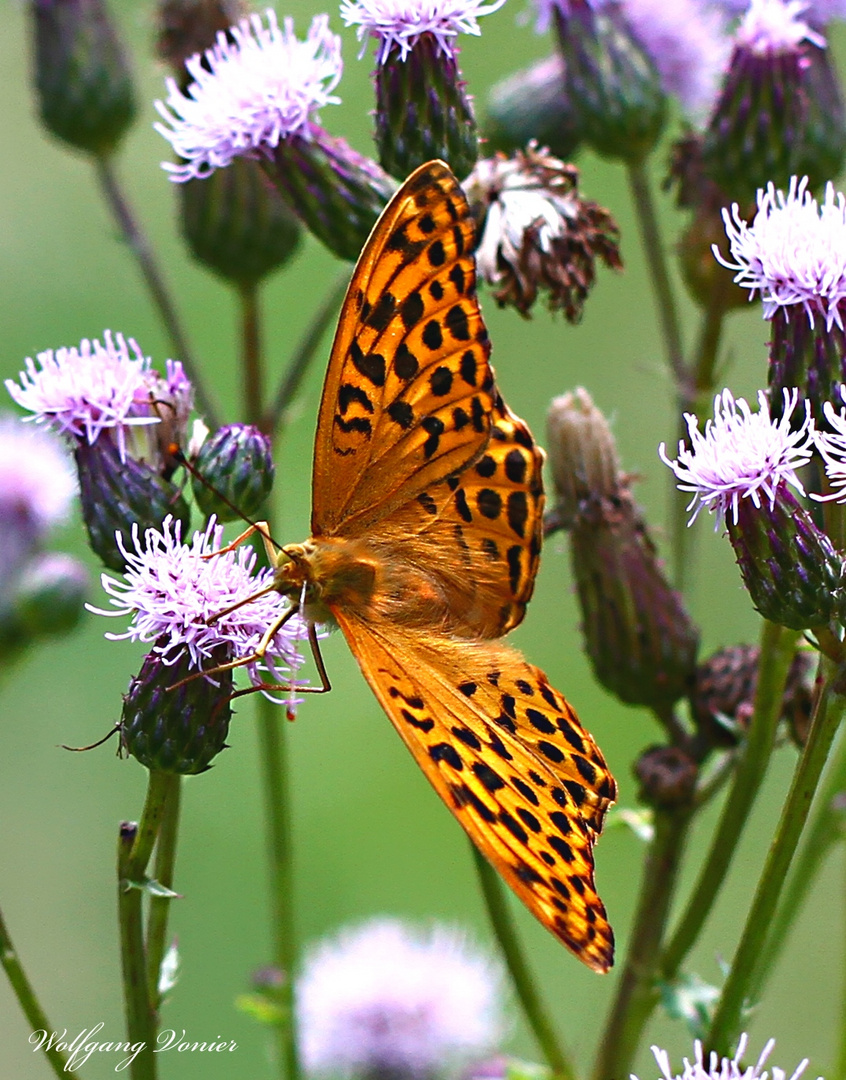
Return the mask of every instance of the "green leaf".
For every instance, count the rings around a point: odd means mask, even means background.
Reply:
[[[161,998],[165,998],[175,986],[179,978],[181,963],[175,939],[166,952],[160,965],[158,983],[158,991]]]
[[[532,1062],[528,1062],[510,1057],[505,1064],[505,1080],[550,1080],[553,1072],[546,1066]]]
[[[714,1006],[720,995],[718,988],[704,982],[695,975],[682,975],[674,983],[658,982],[662,1005],[670,1018],[684,1021],[692,1035],[697,1038],[704,1038],[707,1033],[713,1013]]]
[[[177,893],[164,886],[154,879],[149,878],[145,878],[140,881],[131,881],[125,878],[123,883],[125,891],[132,889],[136,889],[146,893],[150,896],[159,898],[176,899],[183,898],[182,894]]]
[[[606,830],[625,827],[629,828],[639,840],[645,843],[650,843],[654,836],[654,814],[652,808],[635,809],[631,808],[615,807],[608,814],[605,826]]]
[[[283,1022],[286,1010],[262,994],[256,993],[254,994],[243,994],[238,996],[235,1001],[235,1006],[239,1011],[248,1015],[261,1024],[277,1026]]]

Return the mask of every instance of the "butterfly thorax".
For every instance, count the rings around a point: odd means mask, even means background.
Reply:
[[[335,537],[315,537],[297,545],[287,545],[282,552],[288,559],[276,569],[276,589],[281,593],[303,603],[304,614],[311,621],[320,623],[333,622],[333,612],[348,613],[365,622],[388,620],[408,627],[427,626],[451,630],[454,620],[454,601],[435,569],[417,565],[394,552],[387,558],[379,543],[366,540]]]

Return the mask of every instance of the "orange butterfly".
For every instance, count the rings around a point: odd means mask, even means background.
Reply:
[[[447,166],[436,160],[417,169],[400,188],[375,225],[351,279],[331,353],[317,425],[313,473],[312,538],[274,553],[277,591],[289,596],[310,622],[338,622],[372,690],[435,789],[480,850],[537,918],[592,969],[606,972],[613,962],[613,935],[594,885],[592,848],[617,789],[600,751],[565,699],[518,652],[498,640],[521,621],[532,592],[541,544],[543,456],[525,424],[502,403],[488,359],[490,348],[475,291],[474,224],[463,192]]]

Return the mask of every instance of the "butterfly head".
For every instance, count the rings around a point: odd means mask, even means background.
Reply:
[[[363,546],[346,540],[331,538],[312,538],[301,544],[287,545],[280,549],[276,557],[275,576],[275,589],[283,595],[291,597],[302,604],[305,617],[313,622],[332,624],[333,620],[332,608],[352,608],[360,614],[368,607],[376,587],[377,564]]]

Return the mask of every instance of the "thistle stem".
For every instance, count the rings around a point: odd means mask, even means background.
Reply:
[[[52,1070],[60,1080],[67,1080],[68,1073],[66,1069],[68,1058],[66,1054],[50,1045],[50,1035],[54,1030],[50,1024],[35,991],[24,970],[14,946],[1,911],[0,912],[0,963],[5,971],[14,994],[28,1022],[33,1034],[44,1033],[45,1037],[41,1047]],[[79,1073],[74,1069],[74,1074],[78,1079]]]
[[[112,156],[105,154],[93,157],[96,172],[105,199],[124,241],[137,262],[145,284],[171,343],[176,359],[180,360],[193,386],[197,404],[208,425],[213,429],[219,426],[216,416],[217,411],[202,380],[196,359],[188,341],[162,273],[157,263],[149,240],[142,230],[116,172]]]
[[[301,341],[295,351],[263,422],[262,429],[273,433],[284,425],[286,412],[289,408],[314,357],[327,329],[335,318],[349,283],[349,273],[346,269],[340,273],[329,289],[321,305],[315,313]]]
[[[828,772],[824,785],[815,800],[816,813],[808,826],[801,850],[795,860],[781,901],[770,929],[761,962],[748,996],[757,1001],[766,979],[777,963],[796,917],[808,895],[818,873],[832,848],[843,839],[844,807],[841,802],[846,788],[846,740],[841,739],[836,760]]]
[[[155,881],[171,891],[173,885],[181,799],[181,776],[174,774],[166,774],[167,787],[164,814],[156,846],[154,872]],[[160,896],[151,896],[150,901],[147,928],[147,956],[149,995],[155,1009],[161,1004],[159,986],[161,967],[166,949],[168,922],[172,897]]]
[[[683,386],[687,377],[683,359],[681,329],[658,218],[644,161],[627,163],[627,175],[631,194],[635,208],[643,247],[657,304],[667,361],[677,387]]]
[[[846,698],[841,695],[843,672],[824,658],[821,662],[826,677],[816,701],[807,743],[798,763],[793,780],[744,928],[739,944],[712,1023],[708,1039],[709,1047],[723,1057],[736,1039],[743,1023],[745,1006],[761,965],[766,942],[783,886],[838,726],[846,706]]]
[[[546,1007],[540,996],[519,941],[499,875],[470,840],[480,884],[490,921],[510,974],[526,1020],[551,1070],[561,1080],[574,1080],[576,1074],[572,1061],[559,1040]]]
[[[774,743],[776,727],[781,713],[784,689],[795,652],[798,633],[765,621],[762,626],[758,678],[754,708],[745,745],[736,767],[735,775],[707,856],[684,912],[662,957],[660,974],[669,982],[675,978],[683,961],[696,941],[724,881],[752,806],[765,774]]]
[[[260,696],[258,704],[262,772],[268,830],[268,853],[269,859],[274,963],[282,977],[279,1002],[281,1016],[277,1029],[281,1076],[290,1080],[298,1080],[299,1067],[293,981],[296,957],[296,943],[293,912],[292,834],[288,785],[287,751],[285,733],[279,719],[279,707]]]
[[[143,922],[143,903],[146,869],[162,825],[171,778],[158,770],[150,770],[148,777],[148,789],[140,823],[123,822],[119,831],[118,854],[118,905],[125,1011],[129,1043],[144,1045],[130,1065],[132,1080],[154,1080],[158,1072],[154,1053],[157,1019],[149,992]]]
[[[597,1080],[628,1076],[644,1028],[657,999],[656,981],[658,973],[660,951],[671,900],[674,892],[690,819],[690,810],[685,807],[671,810],[655,809],[655,832],[645,860],[639,901],[633,925],[626,959],[610,1014],[602,1037],[593,1076]]]
[[[273,962],[281,977],[279,996],[279,1020],[276,1026],[278,1065],[282,1080],[298,1080],[300,1074],[293,981],[297,954],[293,904],[292,832],[286,734],[279,720],[279,707],[260,695],[257,707],[262,780],[264,799],[270,884],[271,925]],[[273,428],[269,420],[263,421],[264,361],[260,314],[255,291],[242,290],[241,297],[244,314],[242,325],[243,403],[247,421],[269,432]],[[272,513],[265,516],[273,533]]]

